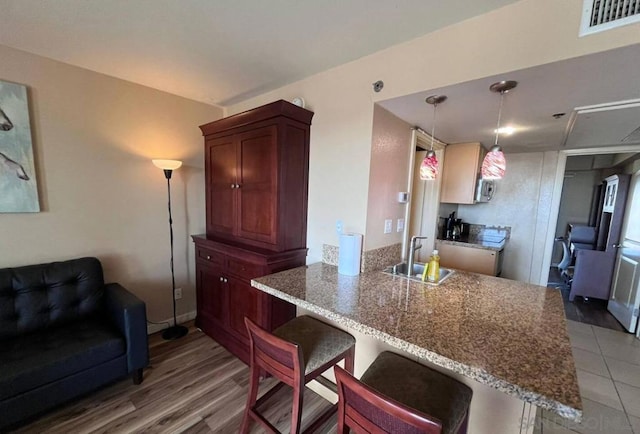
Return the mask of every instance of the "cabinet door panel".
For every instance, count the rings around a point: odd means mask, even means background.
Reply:
[[[445,150],[445,155],[442,173],[442,180],[440,202],[447,203],[474,204],[475,189],[481,153],[481,145],[478,143],[463,143],[448,145]]]
[[[261,324],[261,320],[259,307],[260,299],[260,292],[248,284],[234,278],[228,278],[229,310],[229,321],[230,331],[237,336],[246,339],[248,339],[244,318],[246,316],[257,324]]]
[[[237,183],[236,172],[236,148],[231,135],[220,138],[207,140],[205,153],[208,179],[208,184],[206,201],[207,211],[207,233],[232,236],[234,232],[236,210],[236,188],[231,187]]]
[[[237,193],[239,202],[238,213],[238,236],[247,239],[276,244],[277,204],[277,131],[275,126],[269,126],[246,133],[237,135],[240,186]]]
[[[220,268],[208,265],[203,265],[197,264],[197,297],[198,315],[203,315],[205,320],[210,321],[221,327],[225,327],[226,320],[227,292],[227,286],[219,279],[223,276]]]
[[[438,248],[441,267],[451,268],[488,275],[496,275],[498,255],[496,251],[438,243]]]

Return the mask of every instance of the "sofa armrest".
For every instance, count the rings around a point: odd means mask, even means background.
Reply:
[[[106,315],[125,337],[127,345],[127,357],[128,369],[130,373],[143,368],[149,364],[149,357],[146,312],[146,304],[133,294],[117,283],[105,284]]]

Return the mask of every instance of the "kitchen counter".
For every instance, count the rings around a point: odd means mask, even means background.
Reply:
[[[437,242],[444,244],[454,245],[488,250],[499,251],[503,250],[510,236],[511,227],[498,227],[474,224],[470,224],[469,233],[461,235],[459,239],[454,240],[452,239],[438,238]]]
[[[351,277],[338,274],[335,266],[319,263],[285,271],[253,280],[253,286],[345,327],[376,338],[396,348],[529,403],[554,412],[570,420],[581,420],[582,409],[574,362],[566,327],[561,294],[557,291],[526,283],[458,271],[439,286],[431,286],[378,272],[370,272]]]
[[[437,239],[438,243],[462,246],[467,247],[471,247],[481,249],[499,251],[504,249],[506,243],[506,239],[494,238],[479,238],[470,236],[470,237],[457,240],[441,239]]]

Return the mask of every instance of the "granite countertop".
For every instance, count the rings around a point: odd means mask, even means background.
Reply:
[[[566,326],[561,296],[558,291],[517,281],[458,271],[439,286],[432,286],[379,272],[370,272],[351,277],[338,274],[336,266],[317,263],[252,280],[254,287],[357,331],[378,338],[399,349],[553,412],[578,422],[583,414],[574,362]]]
[[[499,251],[504,249],[506,243],[506,239],[492,238],[485,238],[471,237],[466,238],[462,238],[458,240],[437,239],[437,243],[447,244],[489,250]]]
[[[503,250],[510,236],[511,232],[511,227],[497,227],[481,225],[471,224],[470,229],[468,234],[462,236],[456,240],[438,238],[437,242],[444,244],[456,245],[481,249],[498,251]]]

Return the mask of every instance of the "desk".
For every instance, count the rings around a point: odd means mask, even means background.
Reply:
[[[510,423],[519,421],[523,413],[523,402],[546,409],[573,420],[579,420],[583,413],[571,348],[566,328],[562,299],[559,291],[525,283],[467,272],[457,271],[439,286],[432,286],[377,272],[364,273],[357,276],[342,276],[337,273],[337,267],[317,263],[252,280],[252,286],[291,303],[354,333],[358,340],[356,346],[356,376],[364,370],[362,363],[376,356],[364,353],[367,347],[362,345],[361,336],[381,341],[398,351],[405,352],[469,385],[474,391],[471,407],[471,421],[475,433],[510,434],[517,432]]]

